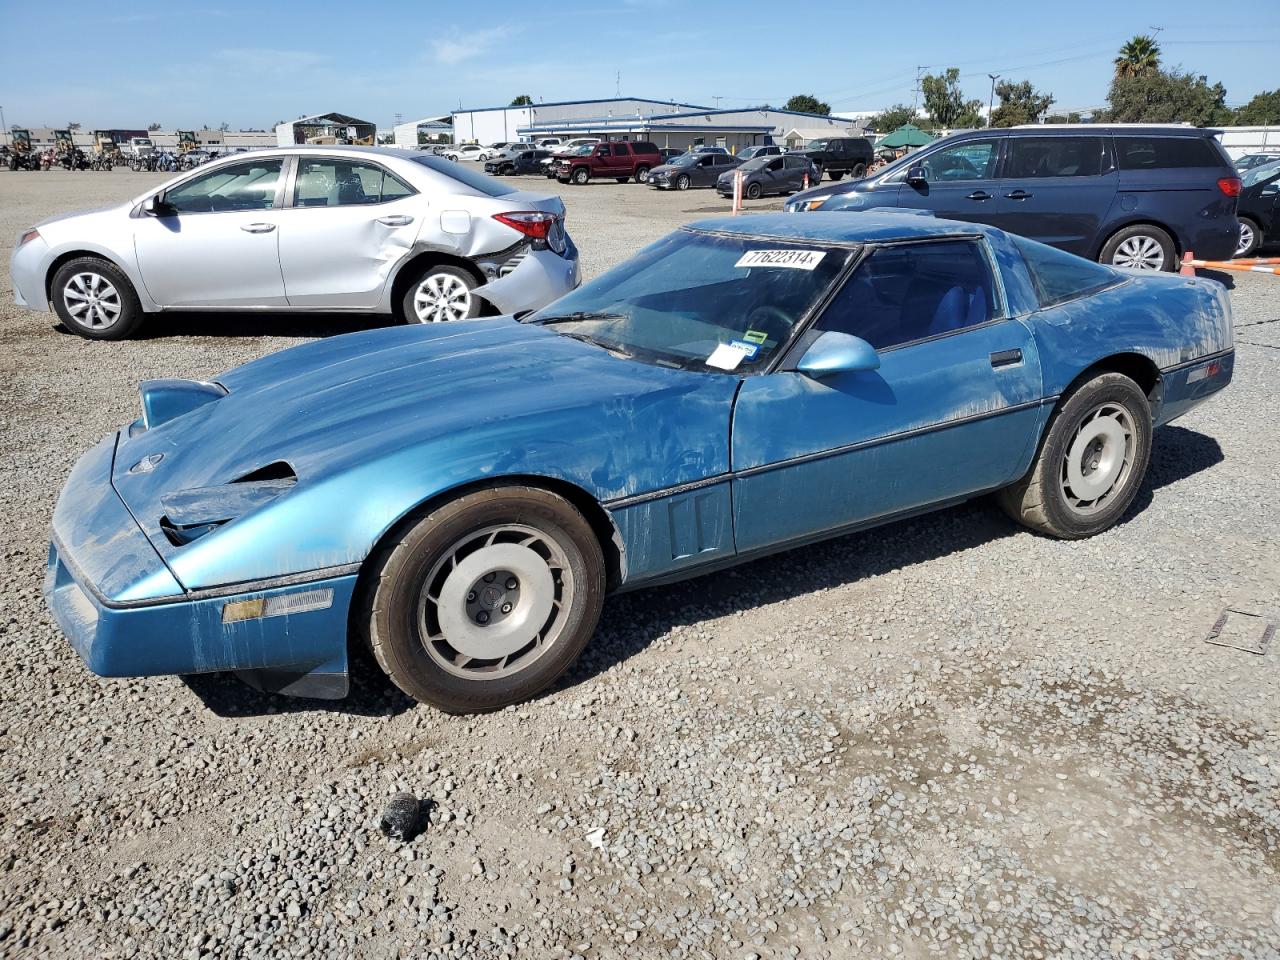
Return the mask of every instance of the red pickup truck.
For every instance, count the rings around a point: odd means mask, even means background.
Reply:
[[[654,143],[640,141],[603,143],[597,144],[588,154],[557,157],[555,161],[555,176],[562,183],[586,184],[593,178],[612,178],[621,183],[633,178],[638,184],[647,182],[650,170],[662,164],[661,153]]]

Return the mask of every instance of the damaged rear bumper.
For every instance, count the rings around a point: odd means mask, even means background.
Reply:
[[[579,253],[571,238],[566,236],[566,248],[563,254],[557,254],[549,249],[530,250],[513,270],[505,275],[477,288],[474,293],[490,302],[501,314],[513,314],[520,311],[539,309],[575,289],[580,283]]]

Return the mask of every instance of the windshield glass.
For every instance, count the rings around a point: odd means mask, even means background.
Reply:
[[[777,158],[770,156],[759,156],[748,160],[741,165],[739,169],[745,172],[748,172],[761,169],[767,165],[768,163]]]
[[[804,149],[809,150],[823,150],[827,148],[829,141],[828,139],[818,139],[809,142]]]
[[[1251,168],[1242,175],[1242,186],[1249,187],[1271,177],[1280,172],[1280,161],[1274,161]]]
[[[669,165],[680,166],[686,166],[695,164],[699,159],[698,155],[690,154],[686,153],[675,156],[666,161]]]
[[[617,354],[645,362],[691,370],[748,373],[762,371],[831,286],[850,256],[851,250],[770,239],[721,236],[681,229],[652,245],[628,261],[523,320],[547,325],[560,334],[585,340]]]

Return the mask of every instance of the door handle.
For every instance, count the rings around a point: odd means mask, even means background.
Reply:
[[[972,200],[983,201],[981,200],[991,199],[991,195],[982,190],[978,190],[966,196],[966,198]]]
[[[998,368],[1004,366],[1020,364],[1022,361],[1022,351],[1018,348],[1014,348],[990,353],[990,363],[993,368]]]
[[[246,232],[253,233],[266,233],[275,230],[276,225],[272,223],[266,223],[261,222],[242,225],[241,229]]]
[[[389,215],[382,217],[376,219],[378,223],[388,226],[402,226],[407,225],[413,222],[413,217],[406,215]]]
[[[1006,198],[1014,200],[1022,200],[1031,198],[1033,194],[1020,189],[1017,189],[1005,195]]]

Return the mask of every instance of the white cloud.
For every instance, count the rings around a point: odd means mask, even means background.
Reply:
[[[436,60],[444,64],[453,64],[479,56],[509,35],[509,29],[500,27],[483,30],[473,30],[465,33],[457,31],[447,38],[432,40]]]

